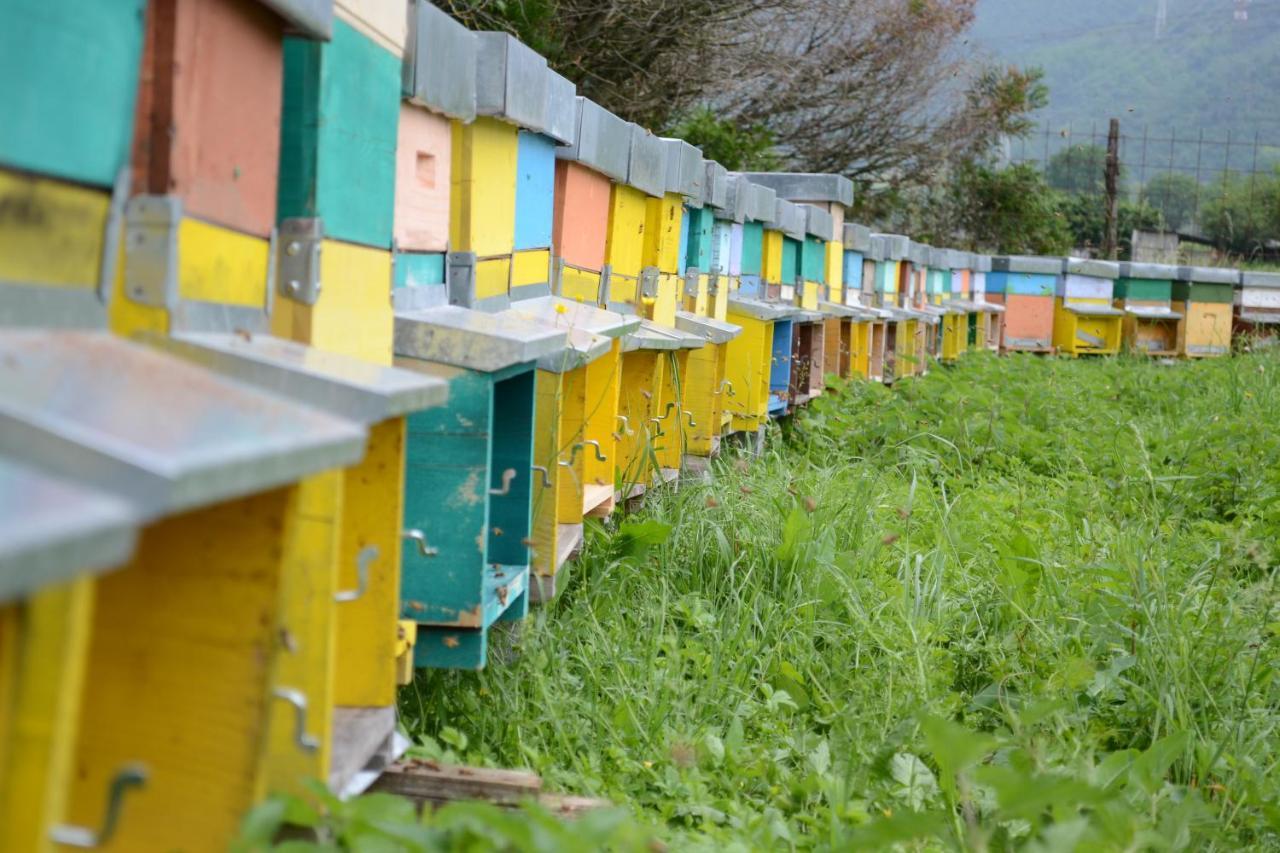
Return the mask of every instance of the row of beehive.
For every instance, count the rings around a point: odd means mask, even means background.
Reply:
[[[396,750],[394,693],[417,666],[482,667],[491,628],[555,593],[588,515],[599,516],[714,454],[726,434],[760,435],[765,422],[823,392],[825,373],[893,381],[975,346],[1020,348],[1025,342],[1018,264],[930,248],[843,222],[853,185],[836,175],[730,174],[684,142],[656,137],[582,98],[536,54],[505,34],[469,32],[422,0],[184,0],[133,0],[68,8],[17,0],[0,20],[0,92],[8,109],[0,134],[0,483],[0,850],[95,845],[124,850],[221,848],[253,801],[316,776],[340,793],[359,789]]]

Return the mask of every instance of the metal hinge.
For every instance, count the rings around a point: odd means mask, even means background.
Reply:
[[[707,293],[709,297],[714,297],[718,295],[720,286],[719,276],[719,272],[710,272],[708,275]]]
[[[682,282],[683,291],[682,296],[696,298],[698,294],[698,290],[700,273],[696,267],[691,267],[687,269]]]
[[[182,200],[176,196],[144,195],[130,199],[125,205],[125,295],[134,302],[154,307],[171,308],[177,301],[178,228],[182,215]]]
[[[446,256],[446,278],[449,304],[469,308],[473,307],[476,299],[476,270],[477,258],[475,252],[449,252]]]
[[[290,218],[283,221],[279,228],[275,269],[277,284],[280,295],[293,301],[308,305],[315,305],[321,293],[320,269],[323,226],[321,218]]]
[[[659,284],[660,272],[657,267],[650,266],[642,269],[639,278],[639,296],[643,299],[656,299],[659,291]]]
[[[607,263],[601,266],[599,285],[599,294],[598,305],[605,306],[609,305],[612,274],[612,265]]]

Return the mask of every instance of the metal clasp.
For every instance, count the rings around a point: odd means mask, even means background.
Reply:
[[[273,689],[273,697],[284,701],[295,709],[295,726],[294,739],[299,748],[306,752],[314,752],[319,749],[320,743],[318,738],[306,732],[307,712],[308,706],[306,696],[297,689],[285,687],[278,687]]]
[[[322,288],[320,278],[323,225],[321,218],[287,218],[279,226],[279,240],[277,245],[276,272],[279,293],[284,297],[306,305],[314,305],[318,301]]]
[[[355,601],[361,598],[366,591],[368,586],[370,564],[379,557],[379,547],[370,545],[361,549],[357,555],[357,587],[353,590],[340,591],[334,594],[334,601],[340,603],[346,603]]]
[[[131,764],[120,769],[112,779],[108,790],[106,807],[101,826],[96,832],[88,828],[74,825],[58,825],[50,828],[50,838],[55,844],[87,849],[103,847],[110,843],[118,825],[124,796],[129,789],[145,787],[148,777],[148,770],[140,764]]]
[[[724,390],[727,385],[729,391],[728,396],[732,397],[736,396],[733,384],[728,378],[722,380],[715,394],[720,395]]]
[[[630,427],[628,417],[620,414],[615,416],[618,421],[620,421],[623,429],[623,434],[629,436],[634,435],[634,434]]]
[[[531,465],[531,471],[540,474],[543,488],[551,488],[552,484],[547,467],[536,465]]]
[[[607,456],[602,453],[602,449],[598,440],[584,440],[583,442],[573,445],[571,449],[571,453],[569,462],[570,466],[578,454],[583,448],[588,446],[593,448],[597,461],[602,462],[608,462]]]
[[[437,548],[429,545],[425,533],[419,529],[408,529],[402,532],[402,539],[412,541],[416,543],[420,555],[426,557],[436,557],[439,553]]]
[[[142,195],[130,199],[125,206],[125,294],[132,302],[153,307],[171,308],[177,302],[178,231],[182,216],[182,201],[178,196],[158,195]]]

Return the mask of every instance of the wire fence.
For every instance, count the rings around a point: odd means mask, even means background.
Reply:
[[[1159,212],[1164,227],[1191,236],[1204,236],[1206,220],[1229,200],[1234,206],[1249,210],[1277,201],[1277,188],[1280,184],[1280,140],[1266,138],[1259,133],[1244,135],[1227,130],[1180,131],[1176,129],[1128,126],[1121,120],[1119,146],[1121,199],[1140,202]],[[1003,154],[1007,164],[1033,163],[1043,170],[1050,185],[1065,191],[1098,196],[1105,195],[1105,169],[1109,120],[1088,123],[1046,124],[1023,137],[1005,142]]]

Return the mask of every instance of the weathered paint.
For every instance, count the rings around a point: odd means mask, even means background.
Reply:
[[[77,186],[59,181],[0,169],[0,280],[92,290],[97,289],[100,276],[104,234],[109,205],[109,195],[104,191]]]
[[[547,136],[522,130],[518,136],[517,167],[515,197],[514,245],[516,251],[551,247],[554,213],[555,168],[555,142]]]
[[[765,232],[763,224],[757,222],[748,222],[739,226],[735,224],[732,237],[736,240],[741,231],[741,248],[734,253],[738,256],[738,267],[735,271],[731,263],[730,274],[762,276],[764,273],[763,258],[764,236]]]
[[[675,418],[655,423],[653,419],[659,417],[658,396],[662,378],[661,353],[654,351],[631,351],[623,354],[619,398],[619,414],[626,418],[631,428],[619,438],[615,478],[625,494],[630,494],[634,486],[647,486],[660,474],[656,447],[667,436],[667,426],[677,432]]]
[[[177,238],[177,286],[179,299],[261,308],[265,307],[270,264],[270,244],[268,240],[190,218],[183,218],[179,224]],[[146,305],[133,300],[125,290],[124,257],[121,252],[112,298],[109,305],[109,324],[119,334],[129,335],[144,331],[168,332],[170,319],[167,307]]]
[[[556,163],[555,210],[553,240],[554,254],[568,263],[597,271],[605,264],[605,248],[609,228],[610,204],[612,184],[609,178],[580,164],[563,160]],[[596,302],[595,290],[587,301]],[[578,298],[570,293],[562,293],[571,298]]]
[[[689,355],[687,373],[683,380],[683,408],[692,415],[695,424],[690,427],[687,417],[681,426],[685,434],[686,450],[690,455],[710,457],[717,447],[722,422],[721,415],[724,410],[724,400],[730,389],[722,386],[726,371],[727,345],[708,344]]]
[[[559,551],[560,523],[581,523],[582,508],[580,479],[559,463],[565,459],[563,448],[581,440],[581,432],[567,429],[566,425],[581,424],[584,383],[573,381],[578,372],[561,373],[539,370],[536,374],[536,398],[534,444],[534,464],[546,470],[546,482],[539,475],[533,478],[531,571],[531,584],[550,591],[555,589],[554,578],[562,566]]]
[[[779,320],[773,323],[771,358],[769,376],[768,414],[772,416],[779,416],[787,412],[790,402],[794,324],[789,320]]]
[[[684,207],[682,197],[668,192],[663,198],[648,198],[646,204],[646,222],[644,231],[643,264],[659,269],[658,292],[652,305],[644,306],[647,310],[641,312],[657,323],[667,327],[674,327],[680,283],[678,276],[680,249],[680,233]]]
[[[261,782],[265,790],[303,793],[307,779],[326,779],[331,765],[334,702],[335,626],[338,558],[345,519],[342,471],[333,471],[304,479],[292,492],[285,516],[282,539],[286,568],[281,572],[277,604],[277,648],[271,672],[271,688],[286,687],[300,691],[307,699],[306,731],[319,742],[314,750],[302,749],[297,740],[298,722],[296,709],[279,699],[270,703]]]
[[[772,323],[759,320],[729,309],[729,321],[742,327],[741,334],[725,345],[725,377],[732,385],[735,392],[724,400],[725,409],[731,416],[732,431],[753,431],[761,425],[767,413],[772,352]]]
[[[144,32],[145,0],[121,0],[109,3],[51,5],[45,0],[12,0],[5,4],[5,25],[0,28],[0,103],[4,104],[4,119],[0,124],[0,165],[109,189],[129,157]]]
[[[148,770],[147,785],[130,791],[112,846],[114,850],[186,850],[195,838],[210,849],[224,849],[237,832],[245,812],[265,791],[267,721],[276,703],[270,696],[276,659],[287,653],[279,615],[282,576],[307,568],[286,545],[285,533],[297,489],[285,488],[165,519],[143,530],[132,562],[98,581],[67,820],[86,827],[99,825],[111,779],[123,765],[141,762]],[[196,779],[200,796],[192,796]]]
[[[828,317],[824,322],[824,369],[827,374],[843,378],[849,378],[851,374],[851,366],[850,357],[852,341],[852,322],[847,318]]]
[[[1184,314],[1185,320],[1178,350],[1180,355],[1191,358],[1222,356],[1230,353],[1231,339],[1233,288],[1231,284],[1219,284],[1180,281],[1172,283],[1173,310]]]
[[[658,415],[664,435],[655,438],[652,445],[655,458],[663,471],[678,471],[682,468],[685,449],[685,428],[689,417],[680,410],[691,354],[690,350],[683,349],[659,353]],[[659,484],[664,482],[659,471],[654,483]]]
[[[591,362],[584,369],[583,437],[599,444],[604,460],[588,450],[582,453],[583,512],[599,516],[606,515],[613,509],[614,478],[619,435],[637,428],[629,422],[625,425],[619,420],[619,402],[622,362],[621,341],[615,339],[609,353]]]
[[[441,253],[396,253],[394,260],[394,287],[403,287],[439,285],[442,291],[445,280],[445,255]],[[442,296],[439,304],[444,304],[448,300]]]
[[[527,589],[532,520],[535,393],[536,377],[532,365],[521,365],[489,375],[408,358],[396,358],[396,365],[447,380],[450,386],[449,406],[409,415],[403,529],[422,530],[438,555],[423,555],[414,542],[406,540],[402,548],[402,616],[420,624],[414,654],[416,666],[480,669],[486,663],[488,630],[496,621],[523,618],[528,607]],[[506,494],[495,494],[507,469],[515,472]]]
[[[0,850],[51,851],[50,829],[66,822],[74,752],[80,715],[94,597],[94,580],[83,579],[45,588],[27,600],[0,607]]]
[[[178,195],[185,214],[262,237],[269,237],[276,221],[277,182],[280,165],[281,116],[284,71],[283,20],[255,0],[166,0],[153,3],[149,11],[132,157],[134,193]]]
[[[634,278],[639,276],[642,267],[645,248],[648,197],[641,191],[625,185],[616,185],[612,188],[606,244],[606,260],[612,267],[614,273]],[[616,282],[612,295],[614,301],[636,301],[635,281],[629,283]]]
[[[1053,346],[1054,287],[1056,279],[1051,275],[994,271],[987,274],[987,294],[990,301],[997,301],[1003,293],[1006,310],[1004,325],[1004,348],[1008,351],[1050,351]]]
[[[394,221],[394,236],[398,250],[442,253],[448,249],[450,220],[450,197],[452,182],[452,125],[449,119],[406,102],[401,105],[397,140]]]
[[[326,237],[389,249],[393,235],[396,153],[400,107],[401,63],[398,57],[340,19],[334,22],[333,40],[326,43],[291,37],[286,39],[283,120],[277,218],[321,217]]]
[[[377,548],[377,555],[369,565],[366,591],[356,600],[336,604],[336,632],[335,703],[340,706],[371,707],[395,704],[397,631],[400,613],[401,523],[403,515],[406,426],[405,418],[395,418],[371,426],[365,459],[343,472],[343,516],[337,574],[337,589],[343,591],[357,589],[359,555],[367,546]]]
[[[317,302],[311,306],[277,295],[272,315],[272,332],[279,336],[378,364],[390,364],[392,356],[393,315],[389,296],[392,278],[391,252],[325,239],[321,251],[320,279],[324,286]]]

